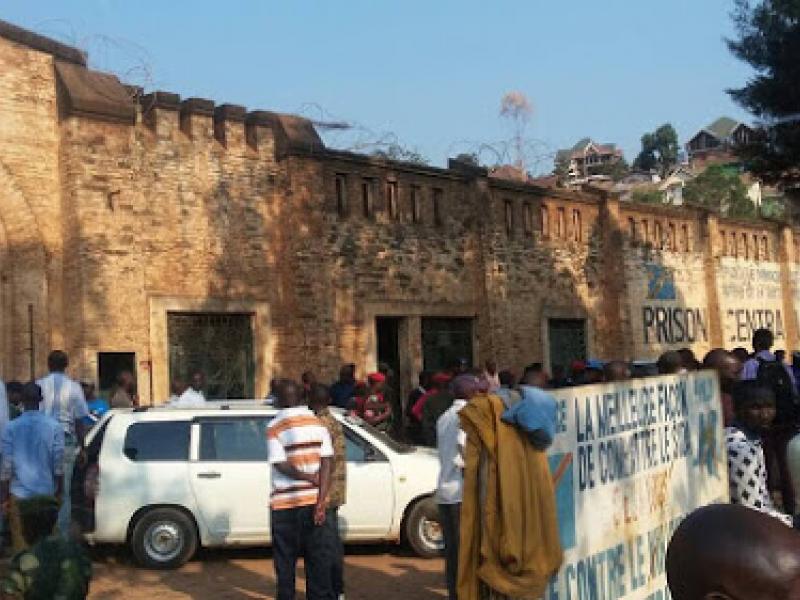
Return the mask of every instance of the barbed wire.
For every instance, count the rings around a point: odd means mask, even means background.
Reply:
[[[394,131],[374,129],[358,121],[342,117],[334,114],[316,102],[306,102],[298,107],[297,114],[306,117],[314,123],[327,146],[342,150],[369,154],[381,151],[385,151],[393,147],[398,147],[411,152],[419,154],[418,149],[410,146],[402,141],[400,137]]]
[[[99,34],[80,35],[74,24],[66,19],[47,19],[37,23],[34,28],[43,34],[79,49],[86,54],[92,67],[98,70],[114,74],[125,84],[131,86],[152,89],[156,88],[152,56],[144,46],[122,37]]]
[[[146,89],[155,89],[157,85],[152,56],[144,46],[122,37],[100,34],[80,35],[72,22],[65,19],[50,19],[38,22],[35,29],[83,51],[89,56],[93,68],[115,74],[125,84]],[[358,153],[371,154],[398,151],[427,160],[416,146],[408,144],[394,131],[375,129],[362,122],[336,115],[317,102],[305,102],[298,107],[296,113],[311,120],[328,147]],[[542,140],[531,138],[519,139],[518,132],[513,137],[496,141],[474,140],[458,140],[448,145],[447,156],[464,153],[476,156],[480,164],[493,167],[521,162],[527,171],[537,173],[543,170],[544,165],[551,167],[556,154],[550,145]]]

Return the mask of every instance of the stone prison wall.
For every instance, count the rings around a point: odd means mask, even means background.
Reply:
[[[631,204],[598,192],[569,192],[491,178],[484,169],[452,159],[446,169],[391,161],[326,148],[310,122],[302,118],[160,91],[147,93],[87,67],[85,54],[0,21],[0,378],[21,380],[43,373],[48,350],[63,347],[72,357],[71,373],[82,379],[104,382],[119,356],[131,361],[143,403],[165,401],[178,368],[209,355],[219,378],[235,371],[248,395],[265,396],[271,377],[313,370],[322,381],[334,378],[340,364],[354,361],[361,376],[386,360],[397,372],[404,392],[422,368],[439,368],[459,351],[476,365],[489,358],[517,371],[532,361],[563,367],[569,356],[652,360],[665,350],[690,346],[699,356],[713,347],[748,346],[754,328],[770,327],[780,348],[797,348],[800,277],[797,244],[800,232],[773,221],[733,221],[695,209]]]

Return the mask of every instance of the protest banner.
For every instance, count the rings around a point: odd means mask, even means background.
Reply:
[[[709,371],[677,376],[666,376],[558,390],[554,392],[558,405],[557,434],[548,455],[555,482],[561,540],[564,551],[564,563],[545,594],[546,600],[665,600],[670,598],[664,567],[667,544],[679,522],[697,507],[729,500],[727,466],[717,374]]]

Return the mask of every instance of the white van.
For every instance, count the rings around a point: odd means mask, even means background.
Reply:
[[[277,411],[270,407],[232,402],[199,409],[150,408],[109,411],[87,436],[87,464],[77,469],[73,481],[74,518],[81,524],[89,544],[128,544],[140,564],[152,568],[176,568],[191,558],[198,546],[209,547],[268,545],[270,537],[269,512],[270,469],[267,461],[266,426]],[[439,467],[435,452],[400,444],[356,418],[335,412],[346,434],[347,460],[347,504],[339,510],[340,526],[345,542],[406,542],[421,557],[437,556],[443,544],[433,496]]]

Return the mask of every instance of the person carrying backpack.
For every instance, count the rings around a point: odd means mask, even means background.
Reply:
[[[753,340],[754,356],[745,363],[741,375],[742,380],[757,380],[762,386],[772,390],[776,399],[776,416],[772,428],[764,437],[764,444],[768,473],[768,487],[776,498],[776,504],[793,514],[795,506],[794,491],[787,461],[787,447],[789,442],[800,430],[800,400],[794,375],[790,367],[778,359],[771,351],[774,341],[773,333],[768,329],[762,328],[754,331]]]

